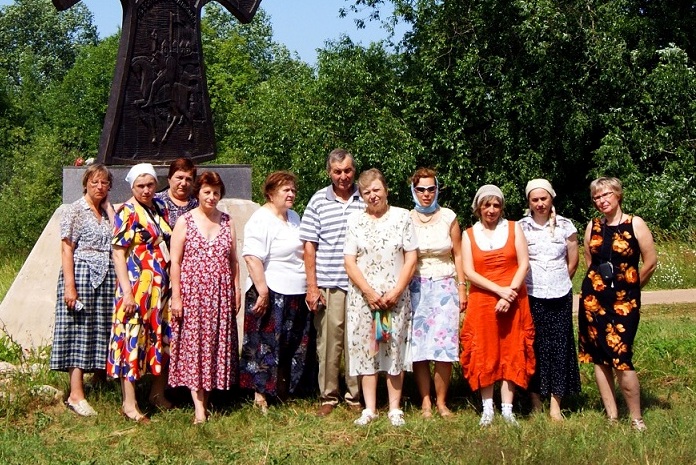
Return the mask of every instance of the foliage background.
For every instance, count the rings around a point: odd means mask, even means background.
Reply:
[[[330,150],[341,145],[355,154],[360,168],[379,167],[389,180],[391,204],[411,206],[407,178],[418,165],[436,167],[444,187],[441,202],[459,213],[464,226],[472,220],[467,206],[476,189],[483,183],[497,183],[506,195],[508,218],[518,218],[524,209],[523,187],[530,178],[544,176],[556,186],[558,211],[582,224],[593,214],[587,192],[589,181],[599,175],[614,175],[624,180],[626,210],[643,216],[658,235],[693,240],[696,215],[696,120],[696,74],[693,67],[696,42],[696,2],[619,0],[601,1],[396,0],[394,17],[380,17],[383,0],[346,0],[346,8],[361,11],[365,21],[378,20],[390,27],[398,21],[410,24],[410,30],[394,49],[381,42],[362,47],[343,37],[327,43],[313,68],[295,57],[282,45],[274,42],[268,17],[261,11],[250,25],[241,25],[214,2],[206,6],[202,32],[217,139],[218,163],[251,163],[255,190],[269,171],[289,168],[301,178],[297,209],[301,211],[312,193],[327,182],[323,161]],[[89,11],[79,3],[65,13],[57,13],[49,0],[20,0],[0,9],[0,207],[0,253],[27,253],[60,201],[61,167],[96,154],[116,56],[118,35],[99,39]]]

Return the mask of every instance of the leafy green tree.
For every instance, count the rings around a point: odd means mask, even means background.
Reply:
[[[79,4],[65,12],[59,13],[49,0],[16,0],[10,5],[0,8],[0,68],[6,70],[11,83],[15,85],[21,85],[21,67],[28,59],[36,70],[38,80],[44,85],[62,77],[74,63],[81,47],[87,45],[95,45],[98,39],[96,27],[93,23],[93,16],[85,5]]]

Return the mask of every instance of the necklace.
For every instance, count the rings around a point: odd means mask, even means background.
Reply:
[[[430,222],[434,217],[436,213],[436,212],[430,215],[424,215],[428,218],[427,220],[423,220],[421,213],[416,211],[416,214],[418,218],[421,223],[426,224]]]

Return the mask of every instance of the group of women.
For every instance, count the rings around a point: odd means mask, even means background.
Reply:
[[[133,196],[114,210],[107,198],[113,179],[106,167],[98,164],[88,166],[83,177],[84,196],[68,207],[61,220],[62,266],[58,285],[54,339],[50,367],[70,372],[70,394],[65,404],[79,415],[92,416],[97,414],[84,397],[83,372],[105,372],[107,377],[120,379],[123,398],[120,414],[135,422],[149,422],[136,402],[135,383],[145,374],[153,374],[149,400],[156,407],[170,408],[171,404],[164,396],[166,385],[190,388],[195,408],[195,422],[206,421],[208,395],[212,389],[229,389],[238,376],[236,312],[240,305],[235,229],[229,216],[219,211],[216,206],[226,190],[218,173],[206,172],[196,179],[196,168],[189,159],[181,158],[171,164],[168,177],[169,189],[157,195],[157,175],[152,165],[145,163],[132,166],[126,178]]]
[[[81,416],[96,415],[84,396],[83,373],[106,369],[107,376],[120,379],[123,394],[122,415],[134,421],[148,422],[136,403],[135,384],[146,372],[154,375],[149,400],[158,407],[172,407],[164,395],[166,385],[188,387],[194,404],[194,424],[207,421],[209,392],[237,385],[254,391],[254,406],[267,413],[269,397],[283,399],[290,395],[313,394],[316,381],[315,332],[305,300],[306,287],[299,214],[292,210],[297,190],[297,177],[285,171],[270,173],[262,187],[266,202],[245,224],[243,254],[249,274],[245,287],[244,336],[239,358],[235,315],[242,305],[234,221],[216,208],[226,189],[218,174],[208,171],[198,177],[191,160],[179,159],[170,166],[168,190],[156,195],[157,176],[151,164],[135,165],[126,176],[134,195],[114,211],[107,198],[113,177],[103,165],[91,165],[83,175],[84,197],[68,207],[61,222],[62,257],[51,368],[70,372],[70,394],[65,404]],[[478,221],[462,234],[454,212],[437,204],[441,187],[434,170],[421,168],[410,178],[414,209],[410,211],[389,205],[387,181],[378,169],[365,170],[358,179],[358,188],[367,208],[348,217],[344,257],[350,284],[346,307],[350,375],[359,376],[365,408],[354,424],[365,425],[378,418],[377,399],[378,372],[386,372],[390,423],[404,425],[401,397],[405,371],[412,371],[421,397],[421,416],[432,417],[431,384],[435,389],[435,411],[444,418],[453,415],[445,403],[453,364],[460,361],[464,377],[482,396],[481,426],[494,422],[494,385],[500,381],[501,416],[507,423],[517,425],[512,406],[516,387],[530,390],[534,409],[542,409],[542,397],[550,397],[550,417],[561,421],[561,398],[581,390],[573,335],[571,280],[578,266],[577,231],[571,222],[556,213],[553,203],[556,193],[548,181],[534,178],[525,188],[530,213],[516,223],[503,219],[504,195],[498,187],[486,184],[477,191],[471,208]],[[588,271],[582,285],[579,316],[579,360],[594,364],[597,383],[609,420],[618,418],[613,381],[616,374],[636,430],[646,429],[641,416],[639,385],[632,363],[632,348],[639,318],[640,290],[657,266],[651,233],[642,220],[621,211],[622,187],[618,178],[599,178],[590,185],[591,197],[603,217],[591,220],[585,233],[584,255]]]

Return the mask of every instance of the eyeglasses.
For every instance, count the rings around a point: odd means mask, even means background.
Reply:
[[[596,203],[600,202],[603,200],[608,200],[610,196],[614,195],[614,191],[609,191],[602,194],[598,195],[592,197],[592,200]]]
[[[413,189],[419,193],[424,193],[426,192],[433,193],[437,190],[435,185],[430,185],[432,186],[418,186]]]

